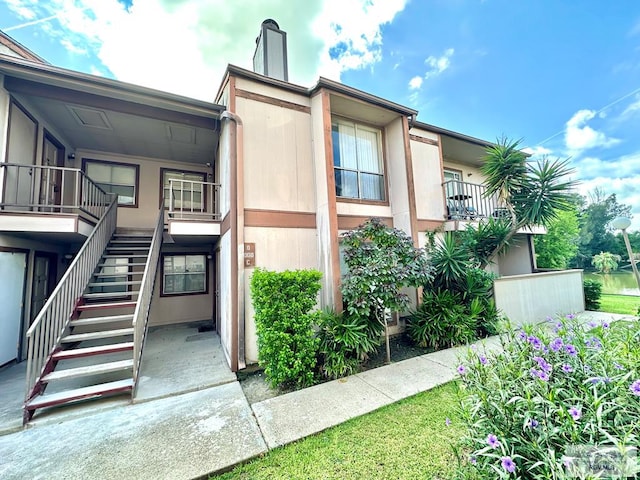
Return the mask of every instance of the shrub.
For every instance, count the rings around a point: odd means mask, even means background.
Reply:
[[[477,324],[477,318],[465,311],[465,307],[461,302],[460,295],[448,290],[431,291],[424,290],[421,304],[414,310],[410,314],[407,321],[407,332],[410,338],[421,347],[438,349],[466,343],[472,340],[475,336]]]
[[[377,347],[377,343],[373,341],[368,333],[368,326],[357,317],[349,316],[346,312],[340,313],[326,310],[320,313],[318,328],[319,348],[321,360],[321,367],[323,375],[329,378],[337,378],[356,373],[362,363]]]
[[[491,355],[469,350],[464,363],[457,368],[462,380],[462,415],[468,431],[457,450],[461,461],[459,477],[468,479],[503,478],[540,479],[567,478],[564,465],[568,458],[563,456],[570,445],[614,446],[620,450],[637,444],[640,432],[640,327],[637,321],[623,321],[581,324],[569,316],[557,323],[552,330],[546,325],[510,332],[503,337],[503,352]]]
[[[583,286],[585,302],[585,309],[594,311],[600,309],[600,301],[602,290],[602,285],[599,281],[588,279],[583,280]]]
[[[316,303],[316,297],[320,287],[321,272],[313,270],[274,272],[256,268],[251,279],[251,295],[255,312],[255,319],[257,331],[260,365],[264,367],[266,376],[273,387],[304,387],[313,384],[318,342],[313,327],[318,317],[317,313],[309,313]]]

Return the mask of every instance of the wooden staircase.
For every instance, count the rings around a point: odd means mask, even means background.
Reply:
[[[134,362],[134,329],[132,323],[152,239],[151,235],[136,235],[115,232],[108,243],[86,288],[57,347],[49,357],[44,370],[32,391],[31,396],[25,403],[25,422],[30,420],[37,409],[69,404],[84,400],[131,392],[134,384],[132,373]]]

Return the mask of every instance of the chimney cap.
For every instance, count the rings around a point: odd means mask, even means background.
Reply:
[[[278,24],[275,20],[269,18],[264,20],[261,25],[264,26],[271,25],[275,26],[275,28],[279,30],[280,28]]]

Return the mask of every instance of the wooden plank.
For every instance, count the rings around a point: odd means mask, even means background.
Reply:
[[[57,393],[35,397],[25,404],[25,409],[30,410],[74,402],[75,401],[82,400],[131,391],[133,386],[133,379],[123,380],[99,384],[72,390],[65,391]]]
[[[79,311],[87,311],[107,309],[114,308],[125,308],[130,307],[135,308],[136,302],[127,301],[123,302],[114,302],[97,304],[86,304],[77,306],[76,309]]]
[[[72,334],[62,337],[61,342],[64,343],[69,343],[113,337],[133,335],[134,333],[134,328],[125,328],[123,329],[119,329],[85,333],[77,334]]]
[[[126,258],[124,257],[131,258],[146,258],[149,256],[146,254],[122,254],[120,255],[103,255],[102,258]],[[112,266],[121,266],[119,265],[109,265]]]
[[[133,359],[127,359],[125,360],[117,361],[85,366],[54,371],[41,377],[41,381],[46,383],[59,380],[63,380],[87,376],[104,374],[114,372],[132,369],[133,365]]]
[[[83,298],[91,299],[110,298],[126,297],[134,295],[138,295],[139,291],[124,291],[120,292],[96,293],[91,293],[83,294]]]
[[[79,348],[66,350],[61,350],[53,354],[53,359],[57,361],[79,358],[90,356],[128,351],[132,351],[134,346],[134,342],[123,342],[121,343],[111,344],[92,347]]]
[[[141,280],[132,280],[130,281],[105,282],[93,282],[86,285],[89,287],[106,287],[121,286],[141,284]],[[120,274],[120,276],[127,276],[127,274]],[[127,292],[120,292],[123,293],[129,293]]]
[[[108,246],[107,249],[109,251],[128,251],[126,252],[133,251],[148,251],[150,247],[144,246],[130,246],[126,247],[124,246],[120,246],[112,247]]]
[[[134,267],[137,266],[146,266],[146,263],[136,262],[129,262],[131,263],[126,263],[116,265],[119,266],[117,267],[128,266]],[[113,264],[100,263],[96,266],[101,267],[112,267],[117,266]],[[119,276],[125,276],[126,274],[119,274]],[[128,274],[132,272],[128,272],[127,274]]]
[[[70,327],[75,327],[108,323],[129,321],[133,320],[133,314],[125,314],[123,315],[104,316],[98,317],[81,319],[77,320],[72,320],[70,323]]]

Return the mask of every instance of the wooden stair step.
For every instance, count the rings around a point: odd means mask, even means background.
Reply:
[[[115,258],[147,258],[149,254],[131,254],[111,255],[107,255],[102,255],[102,259]],[[122,266],[119,264],[115,264],[113,265],[109,265],[112,266]]]
[[[125,291],[123,292],[119,292],[97,293],[91,293],[83,294],[83,298],[92,299],[122,297],[136,295],[140,292],[138,291]]]
[[[91,347],[80,348],[65,350],[61,350],[53,354],[52,358],[57,361],[79,358],[97,355],[123,352],[128,351],[132,351],[134,347],[134,342],[123,342],[121,343],[110,344]]]
[[[152,237],[142,237],[139,239],[112,239],[110,243],[113,244],[134,244],[145,243],[150,244],[152,239],[150,238]]]
[[[122,302],[112,302],[104,303],[86,304],[77,306],[76,309],[79,311],[89,311],[106,309],[115,308],[128,308],[132,307],[135,308],[137,302],[133,301],[124,301]]]
[[[61,342],[66,343],[80,342],[85,341],[98,339],[115,337],[133,335],[135,330],[132,328],[124,328],[122,329],[107,330],[94,332],[75,334],[70,334],[62,337]]]
[[[109,251],[124,251],[128,252],[133,251],[148,251],[150,247],[146,246],[130,246],[126,247],[122,246],[117,246],[113,247],[111,246],[107,246],[106,250]]]
[[[133,359],[127,359],[118,361],[104,363],[60,370],[56,370],[42,377],[41,376],[41,381],[46,383],[59,380],[64,380],[87,376],[96,375],[128,370],[133,368]]]
[[[30,411],[42,408],[49,407],[82,400],[131,391],[133,387],[133,379],[122,380],[94,385],[86,387],[45,395],[35,397],[25,404],[25,409]]]
[[[115,265],[113,264],[100,263],[96,266],[101,267],[112,267],[119,266],[117,267],[130,266],[146,266],[146,263],[142,262],[131,262],[127,263],[124,263]],[[118,274],[121,276],[127,275],[125,274]]]
[[[125,273],[95,273],[92,277],[99,278],[123,277],[129,276],[136,275],[142,275],[144,272],[144,270],[140,270],[136,271],[128,271]]]
[[[72,327],[76,327],[101,324],[106,323],[133,321],[133,314],[125,314],[123,315],[101,316],[102,317],[87,318],[72,320],[69,325]]]
[[[106,282],[92,282],[87,285],[89,287],[107,287],[120,286],[133,285],[140,284],[142,280],[130,280],[126,281]],[[121,274],[121,276],[126,276],[126,274]]]

